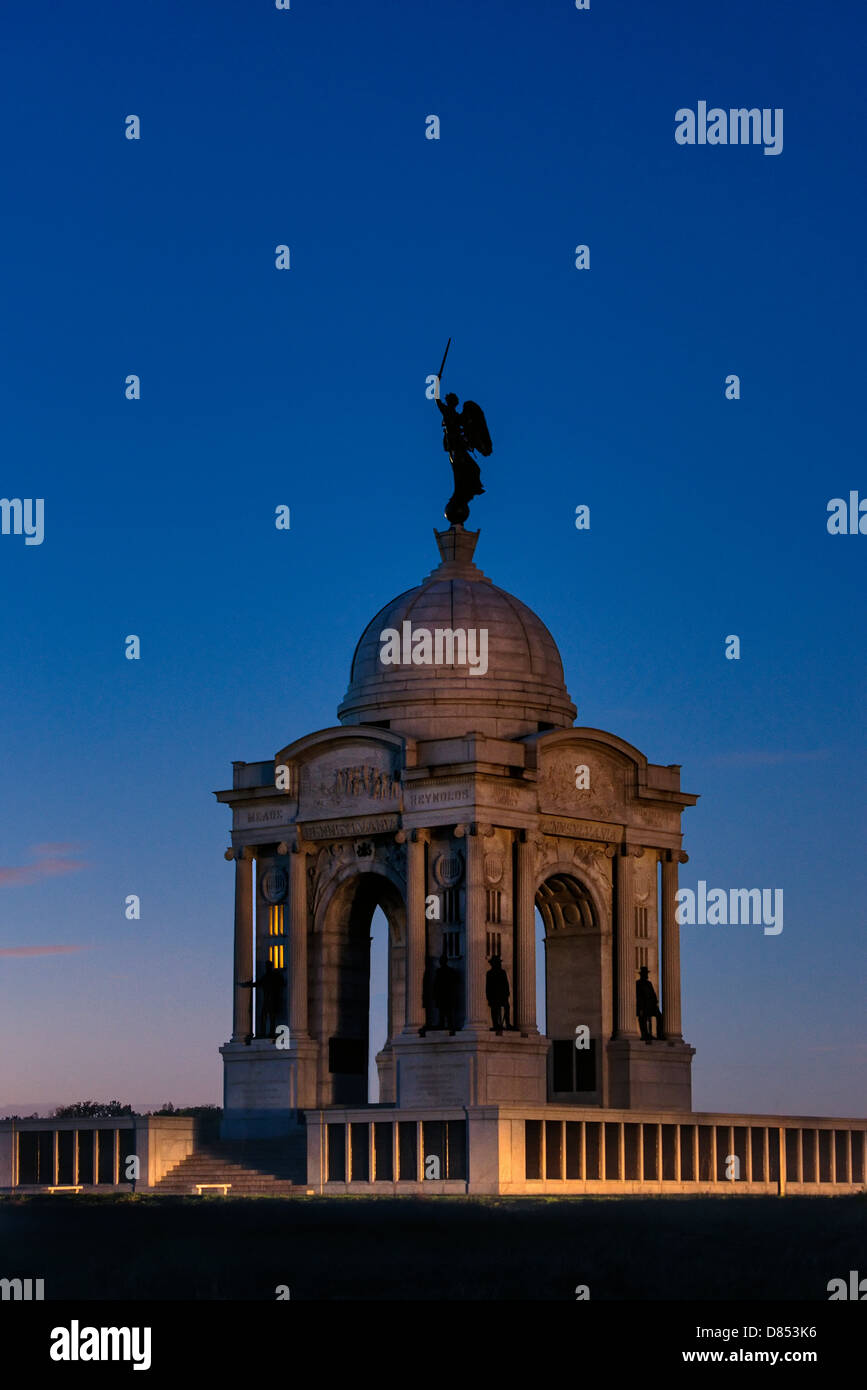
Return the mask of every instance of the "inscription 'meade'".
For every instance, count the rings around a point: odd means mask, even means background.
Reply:
[[[243,809],[238,812],[239,824],[248,826],[268,824],[292,824],[292,819],[283,808],[263,808],[261,809]]]

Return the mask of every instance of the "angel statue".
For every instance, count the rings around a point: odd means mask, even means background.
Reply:
[[[453,393],[447,394],[444,402],[439,398],[438,387],[445,360],[445,355],[437,379],[436,402],[442,417],[443,435],[443,448],[449,454],[454,476],[454,491],[445,508],[445,517],[453,524],[463,524],[469,516],[469,503],[471,499],[484,493],[478,462],[473,455],[476,450],[484,457],[490,457],[492,446],[484,414],[480,406],[466,399],[462,410],[458,411],[459,397]]]

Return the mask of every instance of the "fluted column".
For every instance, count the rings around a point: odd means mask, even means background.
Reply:
[[[250,979],[253,973],[253,898],[252,894],[254,847],[226,851],[225,859],[234,859],[235,867],[234,954],[234,985],[232,1042],[242,1042],[252,1035],[252,1002],[253,992],[249,987],[245,988],[238,982]]]
[[[515,1025],[524,1036],[538,1034],[536,1014],[536,968],[534,842],[525,831],[520,831],[517,846],[517,882],[514,893],[516,944],[516,1008]]]
[[[290,882],[289,891],[289,1017],[290,1039],[296,1039],[308,1037],[308,970],[307,955],[308,933],[308,897],[306,844],[297,839],[292,845],[289,863]]]
[[[636,1037],[638,1033],[635,1005],[635,973],[632,953],[634,922],[634,858],[644,852],[640,847],[624,847],[614,860],[616,876],[616,938],[617,1004],[616,1037]]]
[[[423,993],[425,964],[425,911],[426,893],[425,870],[425,848],[428,838],[428,831],[416,829],[411,831],[399,831],[395,837],[398,843],[406,843],[407,869],[405,1022],[403,1032],[416,1035],[424,1025]]]
[[[489,828],[473,825],[456,827],[456,836],[465,838],[466,850],[465,968],[466,972],[466,999],[464,1029],[484,1030],[487,1025],[485,986],[486,954],[486,905],[485,896],[483,834]]]
[[[679,924],[676,917],[678,882],[678,864],[688,862],[688,855],[682,851],[670,850],[663,853],[661,878],[662,958],[661,977],[663,1026],[664,1036],[670,1040],[682,1040]]]

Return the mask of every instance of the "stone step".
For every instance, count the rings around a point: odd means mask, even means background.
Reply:
[[[289,1182],[283,1182],[268,1186],[263,1185],[243,1187],[232,1185],[226,1194],[219,1190],[200,1192],[195,1184],[179,1183],[173,1186],[167,1186],[160,1182],[154,1190],[155,1194],[161,1196],[231,1196],[236,1197],[259,1196],[277,1196],[284,1197],[303,1196],[306,1192],[305,1188]]]
[[[231,1195],[297,1195],[306,1192],[306,1133],[301,1131],[277,1140],[219,1141],[204,1144],[168,1171],[154,1188],[154,1192],[170,1194],[189,1194],[194,1192],[197,1184],[230,1184]]]

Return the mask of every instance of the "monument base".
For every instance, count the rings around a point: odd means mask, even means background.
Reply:
[[[620,1109],[650,1109],[688,1111],[692,1110],[691,1089],[691,1062],[696,1050],[684,1041],[652,1040],[649,1044],[639,1039],[611,1039],[607,1045],[608,1073],[608,1107]]]
[[[385,1047],[376,1055],[375,1059],[377,1068],[379,1085],[379,1104],[395,1104],[395,1063],[391,1044],[387,1043]]]
[[[298,1111],[316,1104],[316,1071],[318,1048],[312,1039],[291,1039],[287,1047],[279,1049],[273,1039],[255,1039],[249,1044],[231,1042],[220,1048],[224,1067],[224,1112],[220,1135],[225,1139],[251,1139],[280,1137],[294,1131],[298,1121]]]
[[[547,1064],[548,1040],[540,1037],[525,1037],[511,1033],[483,1036],[465,1030],[452,1035],[445,1031],[428,1030],[425,1036],[400,1035],[392,1040],[394,1063],[394,1103],[400,1107],[467,1105],[506,1103],[544,1104],[547,1097]]]

